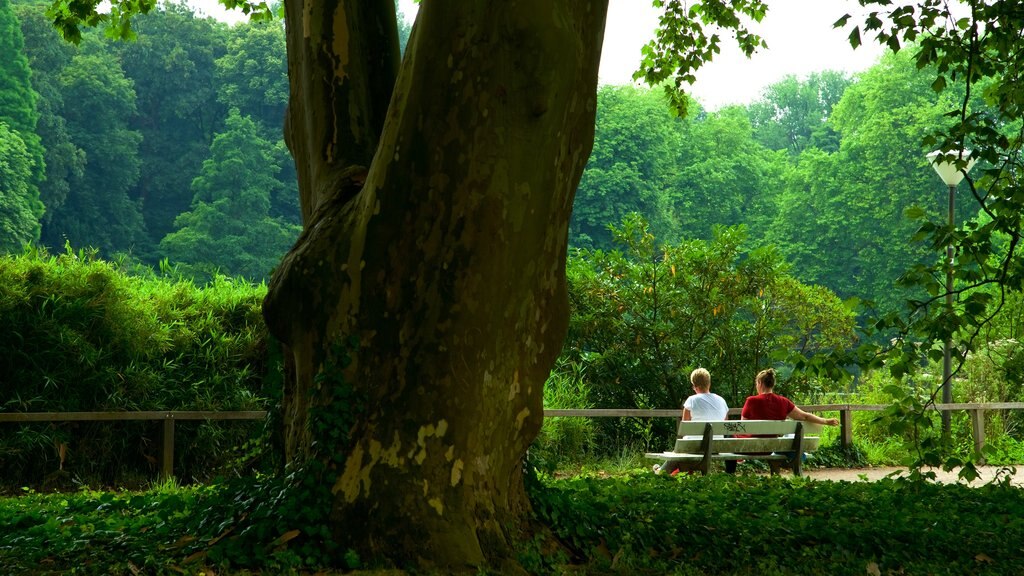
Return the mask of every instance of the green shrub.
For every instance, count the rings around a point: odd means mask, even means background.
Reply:
[[[577,464],[587,459],[592,452],[595,442],[595,425],[592,418],[584,417],[546,417],[540,432],[530,449],[533,460],[541,464],[541,468],[552,469],[563,467],[568,464]],[[585,409],[591,407],[587,398],[586,382],[581,376],[578,366],[557,366],[546,383],[544,390],[544,409]]]
[[[824,288],[804,285],[788,274],[786,262],[773,249],[746,250],[746,231],[741,227],[717,227],[711,240],[658,241],[642,217],[632,213],[611,229],[618,248],[612,252],[580,250],[569,256],[566,269],[570,303],[570,324],[561,359],[584,366],[588,403],[597,408],[677,408],[691,392],[689,373],[700,365],[712,371],[713,390],[735,408],[751,393],[754,377],[760,369],[794,358],[795,351],[810,355],[847,347],[853,342],[854,314],[834,294]],[[601,446],[613,450],[627,444],[640,445],[670,437],[674,427],[670,419],[641,420],[605,418],[597,422]],[[784,394],[801,396],[836,383],[799,376],[787,379]]]
[[[149,410],[239,410],[268,408],[271,392],[267,386],[269,338],[260,312],[265,287],[220,277],[203,287],[164,278],[128,276],[117,264],[99,260],[94,253],[69,251],[56,256],[33,250],[22,255],[0,257],[0,376],[3,382],[0,409],[6,412]],[[0,430],[0,480],[36,485],[74,481],[117,483],[125,479],[151,477],[158,458],[160,423],[151,422],[72,422],[3,426]],[[184,479],[207,477],[234,445],[260,432],[261,423],[183,423],[177,427],[175,471]]]

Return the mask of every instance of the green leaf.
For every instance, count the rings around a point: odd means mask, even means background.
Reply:
[[[862,43],[861,38],[859,26],[855,26],[851,31],[848,37],[851,47],[855,49],[859,47]]]
[[[904,214],[907,218],[912,219],[919,219],[925,217],[927,214],[925,210],[921,206],[917,205],[912,205],[904,210]]]

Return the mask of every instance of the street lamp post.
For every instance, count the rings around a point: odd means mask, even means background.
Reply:
[[[971,157],[969,151],[964,151],[961,157],[966,160],[966,164],[959,169],[954,161],[947,161],[942,151],[934,151],[927,155],[931,164],[942,180],[948,186],[948,225],[952,231],[954,223],[955,191],[957,186],[974,164],[976,160]],[[951,367],[951,343],[952,335],[946,337],[944,344],[942,392],[942,403],[947,404],[952,402],[951,380],[952,376]],[[952,313],[953,305],[953,286],[954,252],[952,242],[946,248],[946,292],[945,301],[948,313]],[[949,439],[951,431],[950,414],[949,410],[943,410],[941,416],[943,437]]]

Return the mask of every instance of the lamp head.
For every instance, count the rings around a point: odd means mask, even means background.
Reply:
[[[972,168],[976,161],[972,156],[969,150],[963,150],[963,159],[966,163],[962,170],[958,169],[956,163],[957,160],[955,152],[944,153],[943,151],[938,150],[926,155],[938,175],[947,186],[954,187],[960,183],[967,172]],[[947,162],[946,158],[953,158]]]

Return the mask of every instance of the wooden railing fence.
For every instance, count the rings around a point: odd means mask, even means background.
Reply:
[[[113,411],[108,412],[36,412],[0,413],[0,423],[23,423],[82,421],[162,421],[161,458],[161,476],[171,477],[173,472],[175,421],[216,420],[260,420],[266,418],[267,411]],[[985,444],[985,412],[993,410],[1024,410],[1024,402],[1003,402],[999,403],[965,403],[937,404],[932,409],[943,411],[968,411],[971,421],[975,448],[980,453]],[[567,416],[600,417],[680,418],[680,409],[545,409],[544,417],[563,417]],[[826,404],[800,406],[803,410],[816,413],[827,412],[839,412],[841,446],[848,447],[853,444],[852,413],[856,411],[884,411],[889,405]],[[730,416],[739,417],[740,408],[734,408],[730,410]]]
[[[1024,409],[1024,402],[1000,402],[998,403],[962,403],[936,404],[929,409],[940,411],[967,411],[970,417],[974,443],[976,451],[980,454],[985,445],[985,412],[993,410],[1017,410]],[[667,417],[680,418],[680,409],[654,409],[650,410],[630,409],[546,409],[544,413],[545,417],[575,416],[592,417],[626,417],[649,418]],[[838,412],[840,423],[840,442],[845,449],[853,445],[852,413],[858,411],[879,412],[887,409],[890,405],[834,404],[806,405],[799,406],[805,411],[814,413],[825,412]],[[732,408],[729,412],[731,417],[739,417],[741,408]]]
[[[175,422],[193,420],[260,420],[266,418],[267,411],[111,411],[107,412],[40,412],[0,413],[0,423],[64,422],[69,421],[162,421],[161,456],[161,476],[167,478],[173,475]]]

